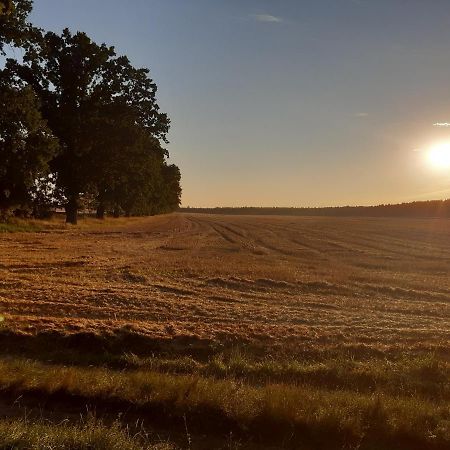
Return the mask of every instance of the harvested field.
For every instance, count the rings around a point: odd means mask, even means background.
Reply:
[[[0,387],[11,396],[29,394],[35,407],[48,392],[98,405],[107,400],[115,402],[114,410],[137,405],[137,415],[156,407],[173,411],[164,426],[174,430],[175,446],[196,448],[205,438],[178,439],[184,432],[186,414],[192,416],[194,435],[207,433],[198,423],[200,413],[213,414],[222,425],[213,432],[223,443],[209,448],[230,448],[229,432],[234,432],[233,448],[266,448],[268,437],[259,428],[278,429],[271,448],[409,448],[450,448],[450,397],[450,221],[442,219],[322,218],[267,216],[221,216],[194,214],[174,214],[158,217],[99,222],[88,219],[76,228],[54,223],[38,232],[0,234],[0,309],[5,319],[0,334],[3,349],[0,370]],[[93,385],[91,370],[110,380],[92,390],[82,387]],[[333,438],[332,443],[317,438],[322,427]],[[240,395],[252,406],[251,411],[236,403]],[[8,375],[12,370],[22,381],[16,385]],[[42,382],[46,366],[55,375]],[[308,407],[297,410],[302,399],[308,399]],[[69,365],[76,371],[69,376],[64,370]],[[195,400],[185,397],[195,391]],[[372,447],[378,438],[380,447]]]
[[[148,219],[135,219],[117,226],[111,224],[34,234],[30,233],[2,235],[0,242],[0,303],[9,327],[22,332],[57,330],[65,333],[126,331],[163,339],[183,338],[208,343],[262,343],[264,347],[282,345],[303,350],[345,346],[387,351],[391,349],[418,348],[448,349],[450,322],[450,222],[445,220],[348,219],[263,217],[229,217],[190,215],[170,215]]]

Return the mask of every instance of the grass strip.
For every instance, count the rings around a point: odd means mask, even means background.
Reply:
[[[175,448],[170,445],[162,443],[154,444],[146,444],[146,437],[143,433],[132,435],[121,427],[119,423],[115,423],[111,426],[105,426],[101,422],[91,419],[79,424],[75,425],[64,422],[53,424],[43,421],[31,422],[25,419],[18,419],[14,420],[0,420],[0,450],[38,450],[47,449],[70,450],[171,450]]]
[[[448,402],[430,401],[411,396],[396,396],[385,394],[366,394],[348,390],[328,390],[308,385],[270,384],[252,386],[237,380],[222,380],[194,375],[174,375],[145,370],[116,371],[104,368],[67,367],[56,365],[48,365],[28,360],[13,360],[3,359],[0,363],[0,388],[18,393],[39,393],[44,396],[58,395],[73,396],[100,403],[109,402],[126,407],[132,405],[142,410],[156,411],[164,417],[189,417],[190,422],[199,428],[205,427],[209,431],[233,428],[264,440],[282,441],[288,436],[297,443],[314,444],[315,448],[337,448],[357,446],[361,449],[439,449],[450,448],[450,410]],[[337,444],[342,447],[329,447]]]

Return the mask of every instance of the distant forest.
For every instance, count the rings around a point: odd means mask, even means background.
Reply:
[[[166,113],[161,112],[156,99],[157,86],[150,77],[148,69],[134,67],[126,56],[117,56],[114,47],[95,43],[87,34],[66,29],[61,34],[36,28],[27,19],[32,9],[32,0],[0,0],[0,56],[8,57],[0,72],[0,220],[5,220],[12,215],[45,217],[56,208],[65,208],[67,222],[76,224],[79,209],[96,209],[98,219],[109,213],[114,216],[127,215],[148,215],[173,211],[179,206],[181,193],[179,167],[168,163],[169,154],[165,147],[170,121]]]
[[[303,216],[358,217],[397,217],[450,218],[450,199],[445,200],[419,201],[408,203],[379,205],[375,206],[355,206],[333,207],[306,208],[248,207],[197,208],[180,208],[181,212],[213,214],[266,215]]]

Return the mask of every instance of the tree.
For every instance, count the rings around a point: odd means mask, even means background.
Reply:
[[[57,153],[57,142],[43,120],[39,111],[39,102],[33,91],[29,88],[19,89],[9,86],[4,80],[0,85],[0,205],[1,215],[5,216],[10,209],[27,204],[30,199],[30,191],[37,179],[44,176],[48,171],[48,162]]]
[[[89,134],[95,137],[92,167],[95,173],[92,177],[92,190],[97,196],[97,218],[103,218],[106,211],[111,210],[115,216],[123,212],[127,215],[138,213],[142,214],[144,210],[154,210],[158,202],[154,201],[155,192],[159,189],[162,179],[162,168],[168,155],[166,150],[162,148],[159,140],[154,136],[148,127],[144,127],[140,121],[136,108],[121,99],[113,102],[103,108],[98,120],[94,120],[89,123]]]
[[[167,165],[165,164],[162,169],[163,183],[162,187],[163,193],[161,197],[161,212],[173,211],[179,207],[181,202],[181,196],[182,192],[181,185],[181,175],[180,170],[175,164]]]
[[[126,216],[137,215],[152,215],[157,213],[162,191],[161,186],[163,181],[162,176],[162,169],[164,162],[164,151],[160,146],[158,142],[144,137],[138,145],[134,146],[132,150],[134,154],[132,159],[127,160],[131,163],[123,172],[123,182],[117,185],[115,192],[115,204],[117,204]]]
[[[140,128],[145,134],[154,139],[165,141],[170,122],[166,115],[160,112],[156,100],[156,84],[148,77],[149,70],[133,68],[126,56],[117,57],[114,48],[96,44],[83,32],[72,35],[66,28],[61,35],[49,32],[43,36],[38,47],[28,49],[22,64],[10,59],[7,63],[8,71],[18,84],[30,84],[40,97],[42,102],[42,112],[54,134],[60,139],[61,151],[51,162],[52,171],[57,175],[56,184],[65,197],[66,220],[71,223],[76,223],[80,197],[98,183],[98,177],[103,165],[120,153],[117,152],[106,155],[96,155],[99,140],[103,138],[104,130],[111,126],[115,116],[107,113],[116,105],[127,108],[131,113],[135,126]]]
[[[29,47],[39,34],[37,29],[36,29],[26,20],[32,9],[32,0],[0,0],[0,54],[5,54],[4,45],[13,45],[19,47]]]
[[[13,5],[12,0],[0,0],[0,15],[9,15],[12,13],[13,9]]]

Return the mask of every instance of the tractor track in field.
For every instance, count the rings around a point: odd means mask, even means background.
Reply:
[[[212,342],[259,343],[267,347],[288,344],[294,348],[322,345],[382,348],[425,347],[445,349],[450,343],[450,222],[445,220],[421,219],[364,219],[174,214],[115,223],[111,221],[63,230],[49,230],[44,233],[20,233],[0,236],[0,311],[6,318],[5,325],[19,333],[35,333],[43,331],[113,333],[117,330],[129,329],[150,339],[183,337]]]

